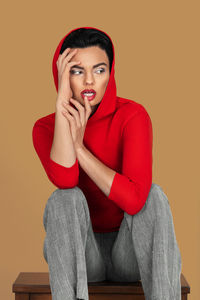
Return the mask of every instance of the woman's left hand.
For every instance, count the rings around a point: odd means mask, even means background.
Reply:
[[[90,103],[90,102],[85,95],[84,99],[85,103],[85,107],[78,102],[78,101],[72,98],[68,99],[77,109],[77,110],[70,105],[70,102],[68,105],[66,102],[62,102],[63,107],[66,109],[62,111],[63,114],[69,122],[70,126],[71,133],[74,144],[75,150],[79,150],[78,149],[83,147],[83,141],[86,125],[89,117],[92,111]]]

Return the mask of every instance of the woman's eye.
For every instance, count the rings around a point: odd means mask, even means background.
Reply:
[[[80,71],[74,70],[70,70],[70,73],[73,74],[80,74],[82,72]]]
[[[97,71],[98,73],[102,73],[106,70],[103,68],[99,69]]]
[[[77,75],[78,74],[82,74],[82,71],[74,70],[73,69],[69,71],[71,72],[69,73]],[[106,71],[104,70],[106,69],[102,68],[95,71],[99,74],[100,74]]]

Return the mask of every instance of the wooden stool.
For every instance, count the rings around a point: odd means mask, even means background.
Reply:
[[[89,300],[109,300],[113,299],[118,300],[145,300],[142,286],[141,281],[133,282],[119,282],[104,281],[100,282],[88,282]],[[13,284],[12,288],[12,292],[15,293],[15,300],[52,300],[50,287],[49,282],[49,272],[21,272]],[[187,294],[190,293],[190,287],[185,278],[183,274],[181,274],[181,282],[182,300],[187,300]]]

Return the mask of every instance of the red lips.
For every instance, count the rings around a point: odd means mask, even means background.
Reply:
[[[81,94],[84,93],[95,93],[96,95],[96,91],[92,89],[88,90],[90,89],[86,89],[82,91]]]
[[[90,89],[86,89],[82,91],[81,94],[81,95],[84,100],[85,95],[83,94],[88,93],[93,93],[93,95],[89,96],[87,96],[88,101],[89,100],[93,100],[94,99],[96,95],[96,91],[92,89],[88,90]]]

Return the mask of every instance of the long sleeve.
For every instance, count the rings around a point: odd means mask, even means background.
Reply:
[[[131,215],[137,214],[143,207],[148,196],[152,183],[152,168],[153,158],[152,154],[153,140],[153,133],[151,120],[146,110],[138,112],[128,120],[123,130],[122,137],[122,174],[116,172],[108,198],[115,202],[122,210]]]
[[[72,188],[78,184],[79,172],[78,160],[76,159],[74,165],[68,168],[57,163],[50,158],[50,153],[53,140],[53,133],[46,125],[42,123],[37,121],[34,125],[32,131],[32,138],[34,147],[39,158],[41,162],[50,181],[57,187],[61,189]]]

